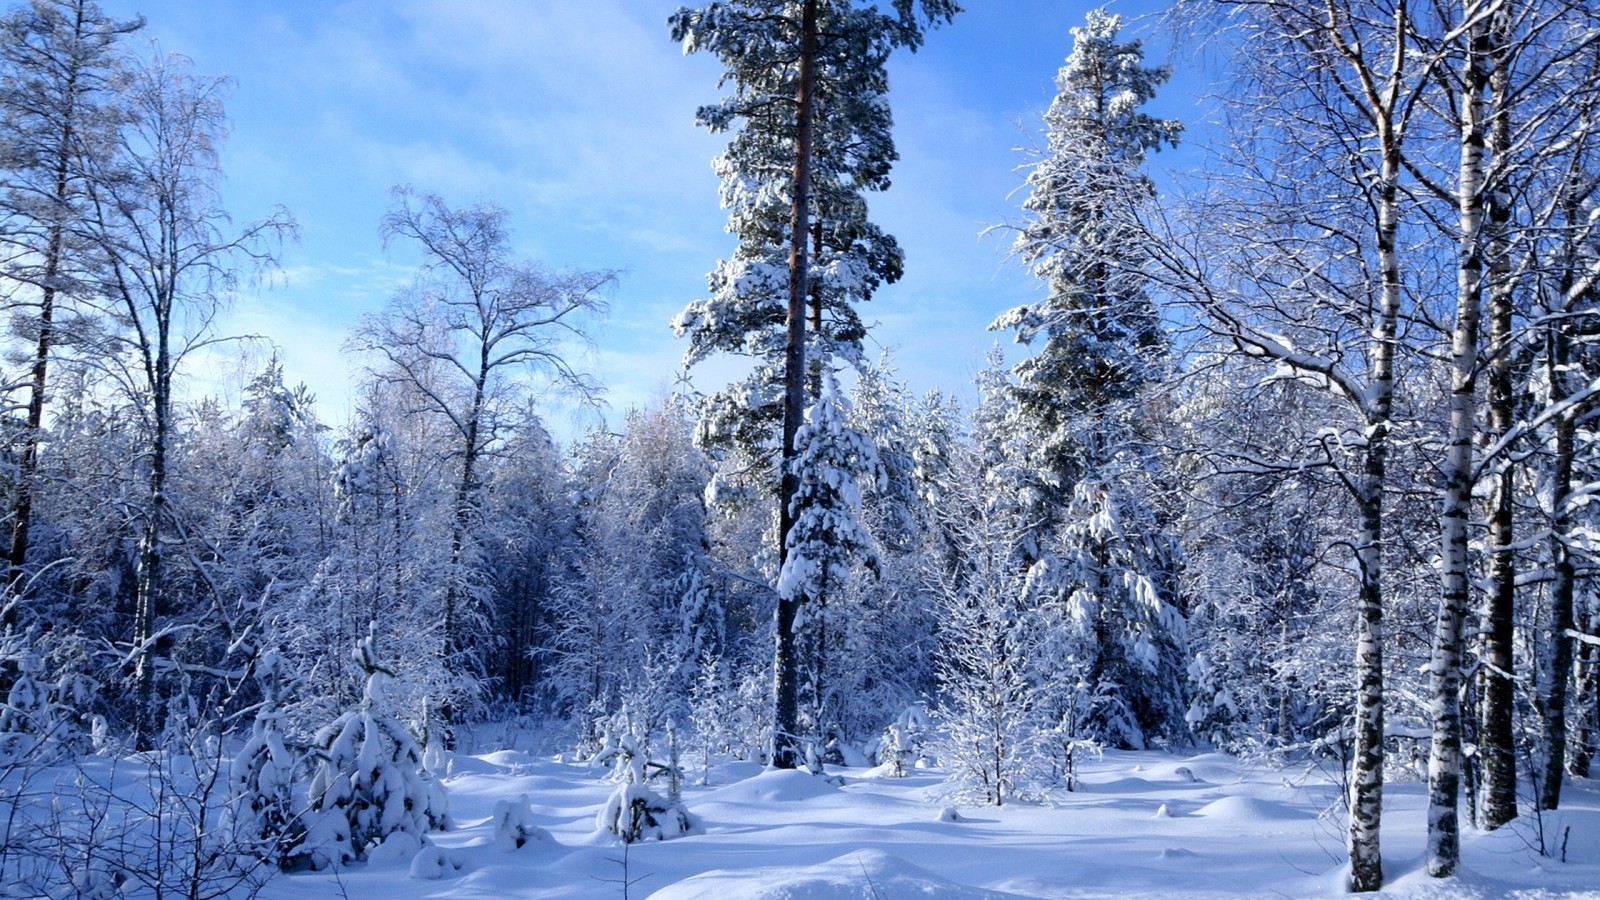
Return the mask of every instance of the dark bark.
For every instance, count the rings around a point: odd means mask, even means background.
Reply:
[[[804,415],[806,371],[805,360],[806,310],[809,283],[807,238],[810,230],[811,177],[815,110],[815,71],[819,37],[817,0],[804,0],[797,97],[795,153],[791,213],[785,356],[785,382],[779,506],[779,532],[780,568],[788,553],[788,537],[795,521],[790,504],[799,491],[799,474],[793,465],[797,455],[796,436]],[[801,762],[799,745],[798,698],[799,664],[794,624],[802,597],[779,597],[777,605],[774,668],[773,764],[780,768],[796,768]]]
[[[1489,523],[1490,581],[1482,604],[1479,682],[1478,756],[1481,778],[1478,821],[1482,828],[1494,830],[1517,816],[1517,766],[1514,733],[1513,620],[1516,592],[1516,559],[1514,528],[1515,465],[1508,450],[1494,466],[1496,487]],[[1487,399],[1488,443],[1493,443],[1511,431],[1515,414],[1512,335],[1513,291],[1508,241],[1511,212],[1509,200],[1491,204],[1485,227],[1489,272],[1489,354]],[[1488,50],[1493,59],[1490,87],[1489,154],[1492,166],[1504,177],[1503,151],[1510,145],[1509,66],[1504,54],[1505,40],[1491,27]]]
[[[1547,670],[1541,673],[1541,704],[1546,752],[1543,771],[1538,776],[1539,808],[1556,809],[1559,805],[1564,771],[1567,767],[1567,711],[1569,686],[1573,673],[1573,641],[1567,634],[1573,629],[1576,568],[1567,543],[1572,522],[1567,509],[1570,501],[1575,447],[1576,416],[1562,414],[1555,423],[1550,491],[1551,512],[1549,547],[1552,569],[1550,624],[1544,652]],[[1568,336],[1561,328],[1552,328],[1546,341],[1552,404],[1562,404],[1567,398],[1565,369],[1569,358]]]

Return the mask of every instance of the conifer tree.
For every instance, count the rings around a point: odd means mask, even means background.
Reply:
[[[27,561],[41,429],[43,423],[49,363],[61,338],[64,301],[84,292],[93,248],[82,233],[88,159],[102,161],[110,151],[110,134],[117,122],[116,99],[124,63],[116,42],[143,26],[143,20],[118,21],[106,16],[92,0],[38,0],[0,16],[0,192],[0,259],[5,259],[0,276],[31,288],[32,310],[16,318],[32,346],[25,419],[12,512],[7,585],[16,585]]]
[[[901,274],[902,258],[896,242],[866,219],[865,191],[885,189],[895,153],[890,133],[886,62],[894,48],[920,46],[926,25],[949,20],[960,8],[953,0],[895,0],[890,13],[849,0],[728,0],[677,12],[670,20],[673,36],[689,51],[712,51],[725,66],[731,97],[699,110],[699,121],[715,132],[738,129],[716,164],[738,249],[709,276],[710,297],[693,303],[673,321],[676,332],[690,337],[689,366],[719,352],[747,356],[756,363],[748,378],[706,399],[699,430],[701,444],[737,454],[747,462],[736,469],[767,472],[775,443],[782,461],[777,466],[780,560],[788,545],[791,501],[799,490],[795,439],[804,413],[807,382],[822,370],[807,368],[807,351],[858,363],[864,328],[853,306]],[[797,668],[793,630],[799,600],[780,598],[776,616],[774,758],[783,768],[797,765]]]
[[[1163,375],[1166,339],[1148,290],[1137,212],[1153,195],[1153,185],[1140,168],[1149,152],[1176,143],[1182,125],[1141,112],[1169,71],[1144,65],[1141,41],[1118,42],[1122,18],[1096,9],[1082,27],[1073,28],[1074,48],[1057,77],[1058,94],[1046,116],[1048,146],[1029,174],[1028,221],[1019,229],[1015,249],[1046,285],[1046,298],[1004,313],[992,327],[1011,329],[1024,344],[1043,339],[1039,352],[1015,366],[1016,422],[1036,445],[1028,457],[1033,470],[1015,473],[1031,486],[1034,506],[1025,517],[1038,537],[1023,543],[1020,565],[1041,567],[1031,582],[1056,594],[1064,617],[1083,623],[1077,655],[1096,713],[1088,718],[1101,738],[1141,747],[1149,730],[1170,736],[1181,732],[1182,619],[1171,592],[1175,547],[1136,490],[1152,476],[1153,460],[1140,446],[1133,422],[1144,392]]]
[[[1043,342],[1037,354],[1016,366],[1020,411],[1043,444],[1043,478],[1058,499],[1071,496],[1073,483],[1117,454],[1129,438],[1118,414],[1161,374],[1166,339],[1146,289],[1141,238],[1132,214],[1154,193],[1151,181],[1140,170],[1148,152],[1177,142],[1182,124],[1139,111],[1171,73],[1166,67],[1144,67],[1141,41],[1117,42],[1122,17],[1099,10],[1089,12],[1086,25],[1071,29],[1075,47],[1057,76],[1058,93],[1045,117],[1049,144],[1028,175],[1027,221],[1019,230],[1014,249],[1047,287],[1045,299],[1003,313],[991,328],[1014,330],[1019,343]]]

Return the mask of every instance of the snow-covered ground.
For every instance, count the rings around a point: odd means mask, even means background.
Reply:
[[[455,829],[433,837],[442,851],[437,880],[412,877],[413,854],[374,852],[374,860],[338,870],[278,876],[268,884],[263,897],[440,898],[786,898],[938,898],[1139,896],[1177,898],[1326,896],[1342,892],[1343,822],[1333,768],[1248,764],[1222,754],[1109,753],[1083,770],[1083,789],[1049,806],[951,807],[940,770],[918,770],[902,779],[865,769],[834,769],[827,779],[735,762],[713,768],[709,785],[688,784],[683,798],[703,831],[675,840],[623,846],[595,828],[595,816],[612,790],[602,770],[513,750],[453,758],[446,779]],[[1425,797],[1421,784],[1388,785],[1383,837],[1389,894],[1413,897],[1486,898],[1600,895],[1600,781],[1570,785],[1559,812],[1524,817],[1493,835],[1466,830],[1463,874],[1440,882],[1421,873]],[[551,836],[510,852],[497,848],[492,820],[496,804],[527,795],[535,823]],[[1539,825],[1551,857],[1539,853]]]

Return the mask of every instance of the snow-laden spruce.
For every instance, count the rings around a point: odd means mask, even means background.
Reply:
[[[305,840],[305,851],[313,868],[319,868],[365,858],[374,846],[398,833],[420,842],[429,832],[446,828],[448,820],[448,800],[442,786],[424,769],[422,754],[414,738],[403,725],[382,711],[389,671],[378,664],[375,648],[376,630],[375,624],[353,650],[355,662],[367,675],[364,697],[359,706],[318,731],[313,740],[316,770],[309,788],[310,821]]]
[[[878,468],[875,447],[865,435],[845,425],[848,404],[839,394],[836,374],[830,370],[822,373],[822,389],[796,436],[797,457],[793,465],[799,479],[799,489],[791,504],[793,525],[789,535],[788,552],[776,582],[778,596],[801,603],[794,626],[797,633],[818,627],[828,596],[838,591],[854,560],[863,558],[870,567],[876,565],[875,542],[860,522],[861,491],[857,481],[858,473],[875,474]]]
[[[284,661],[279,654],[268,651],[257,661],[257,679],[263,696],[249,736],[232,761],[228,776],[230,789],[229,816],[238,842],[258,859],[288,869],[311,863],[305,851],[305,803],[294,778],[299,760],[287,749],[280,726],[284,715],[279,703],[287,686]]]

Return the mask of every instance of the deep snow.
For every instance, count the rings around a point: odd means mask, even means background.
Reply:
[[[827,779],[736,762],[713,767],[710,786],[686,785],[683,797],[701,832],[673,840],[622,847],[594,823],[611,790],[604,770],[514,750],[451,759],[446,778],[455,828],[433,836],[439,850],[413,866],[414,854],[373,854],[377,859],[339,870],[277,876],[266,886],[265,898],[603,898],[628,897],[799,900],[834,898],[940,898],[1144,896],[1170,898],[1325,896],[1342,892],[1343,825],[1335,767],[1303,763],[1280,768],[1213,753],[1194,756],[1112,752],[1083,768],[1083,791],[1059,798],[1054,806],[950,807],[941,771],[929,768],[898,779],[878,770],[834,768]],[[1600,783],[1589,779],[1569,786],[1561,811],[1543,815],[1542,827],[1553,854],[1565,840],[1567,862],[1539,856],[1537,819],[1528,814],[1493,835],[1466,829],[1463,874],[1440,882],[1421,873],[1425,800],[1421,783],[1389,784],[1383,835],[1389,895],[1445,898],[1600,896]],[[496,805],[524,795],[531,801],[531,823],[550,832],[510,853],[496,845],[493,823]]]

